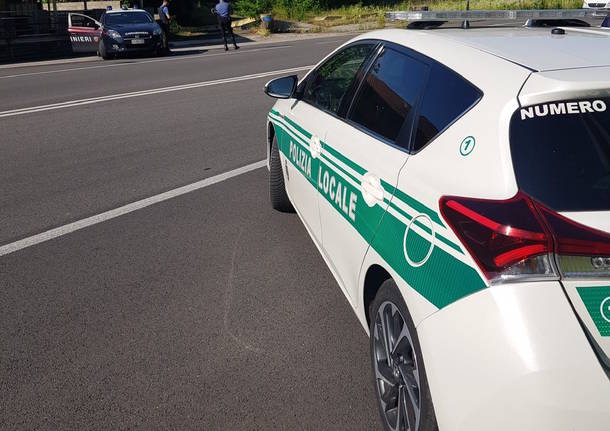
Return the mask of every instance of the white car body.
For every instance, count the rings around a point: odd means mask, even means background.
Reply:
[[[602,1],[596,0],[598,1],[592,0],[584,0],[583,3],[583,8],[592,8],[597,9],[610,8],[610,2]]]
[[[520,108],[556,101],[610,96],[610,34],[566,27],[564,36],[551,35],[551,28],[488,29],[384,30],[361,35],[346,44],[361,40],[377,40],[407,47],[448,67],[481,90],[484,97],[417,154],[409,154],[301,101],[279,99],[268,116],[269,143],[274,136],[282,135],[280,150],[288,196],[366,331],[369,327],[365,300],[372,270],[383,268],[396,282],[417,328],[439,430],[610,430],[610,336],[602,336],[578,292],[578,288],[610,287],[610,279],[548,279],[490,283],[467,248],[442,216],[439,201],[444,195],[500,200],[511,199],[518,191],[509,137],[510,117]],[[579,223],[610,233],[609,212],[561,213]],[[411,230],[430,244],[429,251],[414,258],[409,255],[409,234]],[[306,177],[312,162],[334,167],[325,196],[323,170]],[[332,178],[345,184],[337,205],[331,204]],[[465,157],[460,150],[472,136],[474,149]],[[378,215],[361,225],[356,220],[369,216],[374,209]]]

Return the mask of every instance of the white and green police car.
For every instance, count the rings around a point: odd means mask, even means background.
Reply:
[[[272,80],[264,90],[279,99],[268,115],[268,157],[271,203],[280,212],[295,209],[369,335],[375,388],[384,430],[610,430],[610,34],[584,28],[539,27],[408,30],[383,30],[361,35],[334,51],[298,82],[296,76]]]

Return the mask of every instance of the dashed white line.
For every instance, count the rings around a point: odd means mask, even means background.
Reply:
[[[235,77],[167,87],[158,88],[146,90],[102,96],[92,98],[80,99],[57,103],[16,109],[4,111],[0,111],[0,118],[29,114],[33,113],[86,105],[117,100],[158,94],[163,93],[188,90],[204,87],[231,83],[262,78],[271,76],[304,71],[311,69],[314,66],[305,66],[295,68],[272,71]]]
[[[194,191],[199,190],[266,166],[267,160],[262,160],[257,162],[178,188],[113,209],[75,222],[40,233],[0,247],[0,256],[4,256],[18,251],[65,235],[127,214],[147,207]]]

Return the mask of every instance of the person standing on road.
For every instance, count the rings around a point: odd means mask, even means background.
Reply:
[[[169,36],[169,25],[171,18],[169,14],[168,6],[169,0],[163,0],[162,5],[158,8],[158,12],[160,24],[164,34],[164,49],[169,52],[168,40]]]
[[[231,15],[233,11],[232,6],[229,1],[219,0],[219,3],[216,5],[214,10],[216,15],[217,15],[219,26],[223,36],[225,51],[228,51],[227,37],[227,33],[231,36],[233,44],[236,50],[240,48],[237,46],[231,24]]]

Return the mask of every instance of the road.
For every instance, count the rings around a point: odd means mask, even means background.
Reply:
[[[297,216],[273,212],[269,207],[266,168],[256,168],[265,157],[265,116],[274,102],[262,94],[263,83],[295,67],[300,75],[348,36],[249,46],[228,53],[193,49],[167,58],[41,65],[0,70],[0,340],[0,429],[249,429],[375,429],[379,427],[371,381],[367,337]]]

